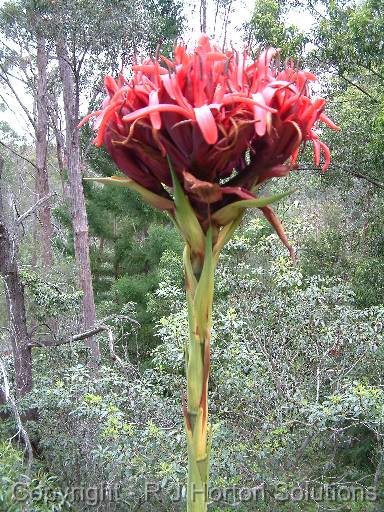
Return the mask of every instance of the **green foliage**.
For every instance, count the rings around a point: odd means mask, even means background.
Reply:
[[[316,42],[321,52],[321,61],[330,62],[337,67],[342,73],[350,71],[355,72],[357,65],[363,70],[381,70],[383,65],[380,53],[384,28],[384,10],[382,2],[375,0],[366,0],[362,2],[348,2],[336,0],[327,3],[327,16],[322,16],[319,26]]]
[[[9,441],[0,441],[0,510],[6,512],[24,512],[27,507],[35,512],[64,512],[70,510],[69,505],[63,498],[56,477],[50,475],[39,467],[33,467],[32,472],[28,472],[23,460],[23,452],[15,447]]]
[[[30,295],[34,305],[33,314],[39,321],[46,320],[48,317],[57,318],[64,315],[75,315],[79,314],[82,292],[75,290],[66,291],[67,285],[59,282],[56,283],[51,280],[46,280],[35,271],[25,268],[20,272],[20,276]]]
[[[383,91],[382,61],[379,50],[382,39],[384,13],[380,2],[367,0],[363,2],[336,1],[311,3],[309,7],[314,14],[316,22],[311,38],[313,46],[306,59],[328,80],[323,92],[328,98],[327,113],[341,128],[340,132],[325,130],[322,137],[330,148],[332,156],[331,167],[322,179],[321,185],[327,200],[320,199],[315,229],[305,235],[305,241],[302,248],[302,262],[304,275],[315,275],[320,272],[331,277],[341,277],[348,282],[355,294],[356,305],[363,308],[383,303],[383,281],[382,275],[383,259],[382,228],[383,202],[382,157],[384,150],[384,135],[382,119]]]
[[[145,203],[134,193],[125,188],[87,184],[85,188],[90,231],[96,242],[91,249],[91,258],[96,298],[99,308],[104,309],[103,303],[114,303],[112,312],[116,312],[128,302],[136,302],[137,319],[141,326],[138,336],[138,342],[141,348],[142,354],[147,354],[156,343],[152,327],[156,321],[148,305],[148,295],[154,292],[159,282],[158,268],[163,252],[170,251],[182,254],[182,244],[178,233],[162,213],[156,211]],[[89,154],[89,162],[97,174],[107,176],[117,174],[117,170],[104,150],[93,148]]]
[[[171,2],[162,0],[150,0],[144,5],[136,0],[111,1],[107,0],[92,1],[88,0],[61,0],[60,2],[34,1],[6,1],[0,12],[0,28],[5,36],[18,42],[23,47],[32,47],[36,32],[41,31],[51,47],[54,47],[58,34],[64,35],[69,48],[73,50],[73,58],[82,63],[81,83],[82,87],[97,88],[101,76],[109,72],[116,73],[115,65],[122,57],[124,64],[138,52],[154,53],[158,44],[162,41],[166,51],[171,46],[174,39],[180,35],[184,22],[181,12],[181,3],[177,0]],[[8,57],[15,58],[17,53],[7,51]]]
[[[148,33],[146,43],[150,51],[154,52],[159,44],[161,45],[161,52],[165,55],[170,55],[173,49],[173,43],[182,32],[185,24],[185,19],[183,15],[183,5],[181,1],[177,0],[170,1],[168,0],[150,0],[146,6],[146,10],[152,18],[152,30]]]
[[[83,486],[101,486],[105,482],[118,489],[118,503],[112,503],[116,511],[132,510],[141,501],[146,481],[163,482],[164,487],[168,482],[181,485],[185,476],[184,460],[186,455],[178,400],[165,397],[149,371],[139,377],[131,372],[128,379],[109,366],[100,367],[97,380],[91,378],[89,370],[80,365],[67,369],[52,370],[52,374],[38,377],[39,383],[32,399],[38,405],[41,412],[41,420],[39,426],[44,454],[50,465],[60,470],[60,477],[69,485],[75,485],[80,481]],[[165,502],[170,499],[170,491],[162,493]],[[88,510],[84,502],[80,510]],[[157,510],[156,498],[152,506]]]
[[[259,481],[271,489],[282,482],[292,487],[294,481],[306,481],[309,467],[311,479],[333,482],[345,477],[357,486],[364,476],[366,486],[373,485],[373,475],[378,467],[382,429],[382,392],[380,380],[384,355],[382,326],[384,315],[383,307],[356,309],[352,289],[339,279],[315,276],[307,278],[286,256],[267,224],[259,218],[250,218],[246,226],[237,233],[226,248],[217,274],[210,388],[210,411],[213,433],[212,485],[223,490],[229,486],[253,486]],[[78,480],[99,485],[106,479],[119,487],[132,510],[139,502],[146,479],[162,483],[161,499],[167,510],[182,511],[184,504],[171,502],[175,486],[184,484],[185,475],[185,447],[180,410],[180,388],[185,386],[183,349],[188,331],[180,257],[169,249],[161,255],[158,272],[160,283],[151,294],[149,305],[154,318],[159,318],[155,331],[160,341],[144,371],[127,364],[128,376],[107,365],[101,368],[96,379],[91,379],[89,370],[82,366],[48,365],[41,359],[45,371],[37,371],[37,384],[31,400],[40,408],[39,428],[45,458],[64,482],[73,484]],[[237,509],[275,511],[277,503],[268,500]],[[357,510],[368,512],[370,503],[349,504]],[[300,226],[291,226],[291,237],[301,237]],[[308,512],[316,511],[316,502],[302,503]],[[147,510],[159,510],[155,497],[147,506]],[[66,362],[67,348],[55,356]],[[278,509],[291,511],[289,501]],[[120,503],[115,511],[128,510]]]
[[[363,308],[383,303],[384,281],[383,274],[384,254],[379,231],[381,206],[379,201],[365,217],[361,216],[361,204],[356,205],[355,200],[347,211],[341,208],[336,209],[330,205],[324,219],[322,229],[317,233],[310,233],[305,236],[305,247],[302,251],[301,259],[304,275],[317,275],[320,268],[323,275],[336,278],[342,278],[349,282],[355,296],[356,305]],[[343,232],[339,228],[340,224],[344,226]],[[347,193],[344,201],[348,201]]]
[[[258,0],[255,5],[250,21],[244,27],[245,37],[251,48],[257,49],[257,47],[264,49],[271,46],[282,50],[281,54],[283,59],[290,58],[296,59],[300,58],[303,52],[307,39],[304,33],[295,25],[287,25],[283,18],[285,14],[283,4],[280,0]]]

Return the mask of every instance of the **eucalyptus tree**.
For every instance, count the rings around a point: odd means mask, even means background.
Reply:
[[[326,134],[327,143],[332,150],[333,160],[330,170],[324,177],[324,182],[338,189],[339,200],[344,210],[343,232],[339,233],[332,228],[323,234],[311,249],[320,251],[322,261],[335,254],[334,250],[327,252],[326,247],[334,247],[345,262],[343,273],[352,284],[359,306],[369,306],[382,303],[384,284],[383,276],[384,250],[382,231],[382,222],[384,207],[384,181],[382,172],[384,147],[383,93],[384,77],[384,66],[382,57],[384,45],[384,5],[382,1],[370,0],[356,1],[334,0],[333,1],[287,2],[288,5],[297,5],[311,13],[314,23],[313,30],[309,37],[312,44],[307,57],[319,75],[328,78],[321,83],[325,93],[329,98],[330,115],[342,129],[337,135]],[[341,271],[339,266],[333,264],[330,273],[334,275]]]
[[[37,7],[23,13],[18,10],[14,4],[6,3],[0,11],[0,29],[3,39],[0,49],[0,80],[8,94],[18,103],[34,136],[36,183],[36,194],[38,200],[48,195],[50,191],[47,168],[48,138],[49,123],[47,98],[48,80],[48,56],[45,37],[36,19],[38,12]],[[51,267],[53,259],[52,244],[53,227],[52,225],[50,204],[45,202],[39,211],[39,218],[41,226],[41,262],[44,267]],[[32,107],[28,103],[28,96],[30,96]]]
[[[17,258],[18,254],[18,246],[17,227],[15,222],[9,222],[9,217],[13,217],[12,213],[8,215],[9,208],[6,208],[7,198],[1,187],[3,180],[4,159],[0,155],[0,274],[4,282],[6,302],[8,311],[10,339],[14,358],[17,396],[23,396],[32,389],[32,358],[31,349],[29,346],[29,334],[27,329],[26,312],[23,288],[19,275]],[[4,401],[4,396],[0,396],[0,401]]]
[[[362,2],[349,2],[340,0],[322,4],[322,14],[317,14],[317,22],[313,36],[314,48],[311,53],[313,60],[317,61],[320,72],[334,75],[335,79],[329,82],[335,110],[344,122],[345,131],[344,138],[350,136],[349,141],[339,145],[338,150],[343,152],[342,160],[362,178],[371,178],[371,183],[378,189],[382,188],[382,155],[384,148],[382,141],[384,126],[382,111],[384,78],[384,65],[382,57],[384,46],[384,3],[376,0],[366,0]]]

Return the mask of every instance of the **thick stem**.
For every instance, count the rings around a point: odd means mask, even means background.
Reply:
[[[186,348],[187,401],[184,411],[188,448],[188,477],[187,512],[207,512],[210,440],[210,426],[208,422],[208,381],[209,377],[211,318],[213,291],[214,269],[212,251],[212,236],[207,234],[207,245],[203,265],[193,258],[187,244],[184,254],[184,264],[189,323],[189,341]]]

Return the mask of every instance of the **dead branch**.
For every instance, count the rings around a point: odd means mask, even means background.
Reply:
[[[35,121],[31,115],[29,111],[19,96],[8,77],[7,71],[0,63],[0,68],[3,74],[0,77],[5,83],[8,87],[12,93],[14,97],[24,112],[28,119],[34,129],[36,129],[36,125]]]
[[[349,168],[347,168],[343,166],[331,165],[329,169],[339,170],[357,178],[362,179],[368,182],[381,189],[384,189],[384,183],[377,180],[371,177]],[[307,166],[303,165],[305,166],[299,166],[300,170],[306,170],[310,171],[314,170],[318,170],[318,167],[311,166]]]
[[[28,468],[30,468],[33,461],[33,451],[31,443],[28,434],[23,425],[21,419],[15,400],[10,392],[9,382],[5,366],[2,360],[0,358],[0,369],[2,376],[2,380],[3,382],[1,386],[4,396],[6,402],[9,406],[12,411],[15,418],[18,429],[17,433],[12,438],[19,436],[23,439],[26,449],[28,457],[27,461],[28,463]]]
[[[21,159],[28,163],[36,169],[38,169],[35,163],[33,162],[29,159],[23,156],[11,147],[4,143],[5,142],[0,141],[0,145],[7,149],[9,151],[16,156]]]
[[[108,337],[108,342],[109,350],[111,357],[122,369],[125,374],[126,372],[127,374],[125,365],[121,358],[117,355],[114,349],[114,337],[113,332],[111,327],[107,325],[103,325],[104,329],[107,333]]]
[[[59,346],[87,339],[105,330],[104,326],[98,326],[91,329],[67,338],[40,340],[42,341],[35,340],[31,342],[29,346],[32,348],[40,347],[41,348],[50,348]]]
[[[140,326],[139,322],[126,315],[111,315],[103,319],[103,320],[91,329],[67,338],[38,340],[32,340],[29,344],[29,348],[52,348],[87,339],[102,332],[106,332],[108,337],[108,346],[111,358],[121,367],[125,374],[127,373],[126,365],[122,359],[116,354],[114,347],[114,338],[112,326],[106,324],[107,321],[114,320],[127,320],[139,326]]]
[[[17,218],[17,224],[19,225],[29,216],[33,213],[43,204],[53,197],[57,195],[54,191],[46,196],[45,196],[40,199],[31,207],[24,213]]]

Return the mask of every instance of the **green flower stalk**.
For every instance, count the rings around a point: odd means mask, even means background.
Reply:
[[[214,279],[214,266],[212,242],[212,231],[209,227],[206,240],[203,266],[200,262],[192,260],[190,247],[186,245],[184,252],[184,263],[185,281],[188,309],[189,333],[189,340],[185,348],[187,387],[187,405],[183,399],[183,409],[188,449],[188,467],[187,510],[191,512],[207,510],[209,463],[209,457],[211,445],[211,428],[208,421],[208,388],[210,357],[210,344]]]
[[[211,427],[208,420],[208,387],[210,363],[210,348],[212,321],[212,312],[214,289],[214,273],[220,250],[224,244],[223,233],[220,238],[216,229],[211,224],[205,234],[198,228],[199,224],[188,201],[184,194],[172,169],[174,183],[176,212],[182,212],[181,216],[187,225],[196,227],[195,237],[186,241],[183,257],[186,295],[188,310],[189,338],[185,348],[185,372],[187,380],[187,402],[183,399],[183,412],[187,438],[188,458],[187,511],[192,512],[203,511],[207,510],[207,506],[209,471],[209,460],[212,437]]]
[[[259,190],[268,179],[285,176],[295,167],[301,143],[309,140],[313,143],[315,164],[320,165],[321,151],[324,157],[323,171],[330,164],[329,150],[312,128],[320,120],[332,128],[338,129],[323,112],[325,100],[310,100],[308,83],[316,79],[310,72],[295,69],[289,61],[282,70],[276,58],[277,50],[267,49],[255,61],[248,59],[246,52],[222,51],[203,35],[193,52],[188,53],[184,43],[175,47],[173,61],[161,55],[157,61],[151,58],[133,67],[133,79],[127,80],[121,75],[117,82],[110,76],[105,79],[107,94],[101,109],[88,115],[83,122],[95,116],[96,146],[104,145],[119,168],[127,177],[94,178],[98,182],[130,187],[137,192],[151,205],[167,212],[185,241],[183,261],[189,325],[189,337],[185,349],[186,396],[182,400],[188,452],[187,512],[207,512],[208,499],[209,461],[212,437],[208,411],[208,399],[214,275],[221,251],[238,227],[247,208],[259,208],[293,256],[293,252],[282,226],[269,204],[287,196],[288,192],[269,197],[259,197]]]

